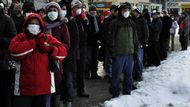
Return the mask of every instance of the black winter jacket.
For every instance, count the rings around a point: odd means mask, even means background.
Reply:
[[[155,18],[157,19],[153,19],[152,23],[151,23],[149,31],[150,31],[149,40],[148,41],[156,42],[160,41],[159,40],[160,33],[162,29],[162,22],[160,18]]]
[[[4,70],[9,66],[6,66],[10,63],[8,63],[9,57],[8,47],[11,39],[12,38],[17,34],[15,25],[12,19],[9,17],[3,14],[0,14],[0,70]]]
[[[138,38],[140,45],[144,45],[143,44],[148,42],[149,32],[147,21],[140,15],[138,18],[134,17],[132,18],[134,21],[136,25]]]
[[[170,29],[172,26],[172,20],[169,16],[165,16],[161,18],[162,22],[163,25],[162,30],[160,34],[160,39],[169,39],[170,37]]]

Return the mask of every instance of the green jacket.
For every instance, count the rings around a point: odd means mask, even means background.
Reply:
[[[138,38],[136,29],[135,24],[130,18],[126,18],[126,19],[121,16],[111,22],[109,30],[109,37],[107,41],[108,45],[108,48],[111,52],[113,57],[120,55],[128,55],[137,54],[139,46]]]

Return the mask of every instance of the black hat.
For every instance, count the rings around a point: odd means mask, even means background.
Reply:
[[[110,8],[110,11],[115,10],[113,11],[117,11],[119,7],[119,6],[114,4],[114,6],[113,4]]]
[[[34,12],[35,10],[34,3],[30,2],[24,2],[23,7],[22,6],[23,12],[24,14],[28,12]]]
[[[128,2],[123,3],[119,8],[119,12],[120,11],[124,9],[127,9],[131,10],[131,4]]]

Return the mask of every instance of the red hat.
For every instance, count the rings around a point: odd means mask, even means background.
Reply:
[[[110,15],[112,13],[109,11],[105,10],[104,12],[103,10],[103,15],[106,16]]]

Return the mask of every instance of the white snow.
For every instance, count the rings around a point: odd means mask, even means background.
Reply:
[[[167,60],[163,61],[161,65],[158,67],[151,67],[145,70],[143,74],[144,79],[142,82],[138,83],[138,89],[133,91],[132,90],[132,95],[127,95],[112,99],[104,102],[104,107],[190,107],[190,49],[186,50],[188,51],[173,52],[175,53],[170,54]]]

